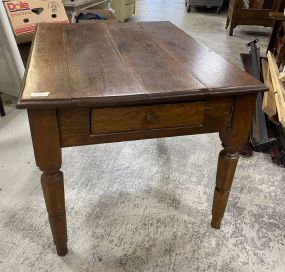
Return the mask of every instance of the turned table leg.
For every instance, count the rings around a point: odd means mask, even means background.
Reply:
[[[233,32],[235,27],[232,23],[230,23],[229,36],[233,36]]]
[[[3,104],[2,97],[1,96],[1,92],[0,94],[0,114],[1,116],[5,116],[6,115],[5,110]]]
[[[68,251],[67,246],[67,233],[64,194],[64,189],[63,174],[60,170],[62,161],[60,144],[56,113],[55,110],[29,110],[28,113],[32,138],[35,158],[37,165],[43,173],[41,177],[41,183],[47,209],[49,216],[49,220],[54,242],[59,256],[63,256],[66,255]]]
[[[229,16],[227,16],[227,19],[225,29],[227,29],[229,25],[230,21]]]
[[[211,224],[213,228],[219,229],[221,224],[222,219],[226,208],[228,199],[236,168],[238,160],[238,152],[235,150],[231,150],[226,148],[220,152],[218,162],[218,166],[216,180],[216,185],[214,193],[213,207],[212,212],[212,220]]]
[[[216,185],[214,193],[214,197],[212,211],[212,220],[211,224],[213,228],[219,229],[222,221],[227,204],[229,195],[235,172],[239,156],[238,153],[239,148],[248,141],[249,134],[256,100],[256,94],[251,95],[244,95],[233,98],[233,105],[230,117],[229,118],[227,127],[225,131],[220,132],[220,137],[224,148],[219,155],[216,179]]]

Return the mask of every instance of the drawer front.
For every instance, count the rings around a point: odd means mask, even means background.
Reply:
[[[191,103],[182,103],[158,105],[139,106],[112,108],[100,108],[91,110],[91,135],[100,134],[135,131],[154,129],[172,128],[179,127],[184,127],[202,125],[204,120],[205,102],[193,102]]]

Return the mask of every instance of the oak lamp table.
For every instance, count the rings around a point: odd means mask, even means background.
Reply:
[[[257,92],[266,91],[266,87],[248,74],[235,67],[201,44],[197,42],[181,30],[169,22],[133,22],[121,24],[99,22],[92,24],[81,25],[75,24],[39,24],[36,33],[29,62],[17,107],[28,110],[28,114],[36,163],[42,173],[41,182],[54,242],[59,256],[67,255],[67,234],[63,174],[60,170],[62,162],[61,148],[74,146],[185,135],[219,132],[223,148],[219,155],[216,183],[212,212],[212,227],[219,230],[226,206],[238,159],[238,148],[247,142]]]

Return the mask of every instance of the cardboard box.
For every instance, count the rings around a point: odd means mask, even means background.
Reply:
[[[117,17],[111,10],[107,9],[101,9],[97,10],[93,9],[86,9],[84,10],[79,10],[81,11],[77,13],[79,14],[81,13],[85,14],[90,13],[98,14],[98,15],[103,17],[107,19],[105,20],[79,20],[79,23],[84,23],[101,22],[99,21],[107,22],[105,21],[112,22],[118,22],[118,18]]]
[[[69,22],[63,5],[61,0],[24,0],[22,1],[9,1],[4,3],[6,11],[10,21],[16,40],[18,44],[31,41],[36,28],[37,23],[44,22],[68,23]]]

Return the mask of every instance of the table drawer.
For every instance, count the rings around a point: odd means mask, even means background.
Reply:
[[[98,134],[122,132],[145,130],[154,129],[166,128],[183,127],[201,125],[203,124],[205,107],[205,101],[200,102],[184,103],[157,105],[140,106],[111,108],[97,108],[91,110],[91,134]]]

